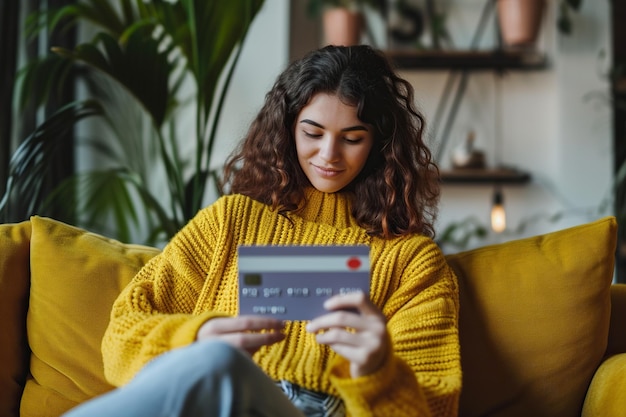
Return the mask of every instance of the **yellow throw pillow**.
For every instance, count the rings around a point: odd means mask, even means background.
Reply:
[[[121,290],[147,261],[158,253],[157,249],[138,245],[126,244],[50,219],[32,216],[31,255],[31,278],[30,301],[27,318],[27,334],[32,353],[30,365],[32,376],[27,382],[22,399],[21,412],[24,417],[57,416],[75,405],[112,388],[104,379],[101,352],[101,338],[108,324],[111,306]]]
[[[28,371],[28,348],[26,336],[26,312],[28,307],[30,222],[24,222],[16,224],[0,224],[0,396],[0,416],[7,417],[19,417],[19,404]]]
[[[460,416],[580,416],[585,393],[606,349],[610,312],[610,290],[613,274],[617,224],[612,216],[591,223],[539,236],[481,248],[446,257],[460,280],[460,336],[462,363],[464,373]]]

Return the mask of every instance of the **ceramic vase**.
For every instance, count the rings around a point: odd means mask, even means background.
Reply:
[[[324,40],[325,44],[348,46],[360,44],[362,29],[363,31],[364,21],[362,14],[358,11],[354,11],[344,8],[332,8],[325,11],[323,15]]]
[[[499,28],[502,36],[503,46],[510,48],[534,48],[539,35],[546,6],[546,0],[497,0],[497,8]]]

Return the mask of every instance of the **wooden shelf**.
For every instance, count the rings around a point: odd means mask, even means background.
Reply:
[[[535,51],[513,51],[503,50],[481,51],[465,51],[461,50],[445,51],[414,51],[390,50],[385,52],[398,69],[429,70],[457,69],[464,70],[504,70],[508,69],[525,70],[539,70],[547,67],[547,59],[545,54]]]
[[[441,170],[441,179],[444,184],[523,184],[527,183],[532,179],[529,173],[509,168],[496,168],[492,169],[463,169]]]

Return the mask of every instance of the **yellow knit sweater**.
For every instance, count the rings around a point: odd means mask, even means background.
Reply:
[[[226,196],[200,212],[172,240],[163,251],[145,266],[122,293],[114,305],[110,324],[102,341],[106,376],[115,385],[125,384],[152,358],[171,349],[192,343],[200,326],[212,317],[237,314],[237,247],[241,244],[366,244],[370,246],[371,280],[370,297],[386,316],[394,350],[382,368],[374,374],[354,379],[349,375],[349,363],[330,349],[315,342],[314,336],[306,332],[302,322],[287,324],[285,340],[260,350],[253,358],[273,379],[284,379],[309,389],[339,396],[345,401],[348,416],[456,416],[461,386],[460,351],[458,337],[458,289],[455,277],[437,246],[431,239],[416,234],[387,240],[368,236],[350,215],[348,199],[340,193],[331,194],[309,191],[306,209],[288,219],[279,215],[267,206],[241,195]]]

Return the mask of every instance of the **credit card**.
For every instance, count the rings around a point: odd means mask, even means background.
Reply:
[[[370,277],[369,247],[361,245],[298,246],[256,245],[258,246],[239,246],[238,251],[239,315],[263,315],[285,320],[309,320],[329,312],[323,308],[324,301],[334,295],[357,291],[369,295]]]

